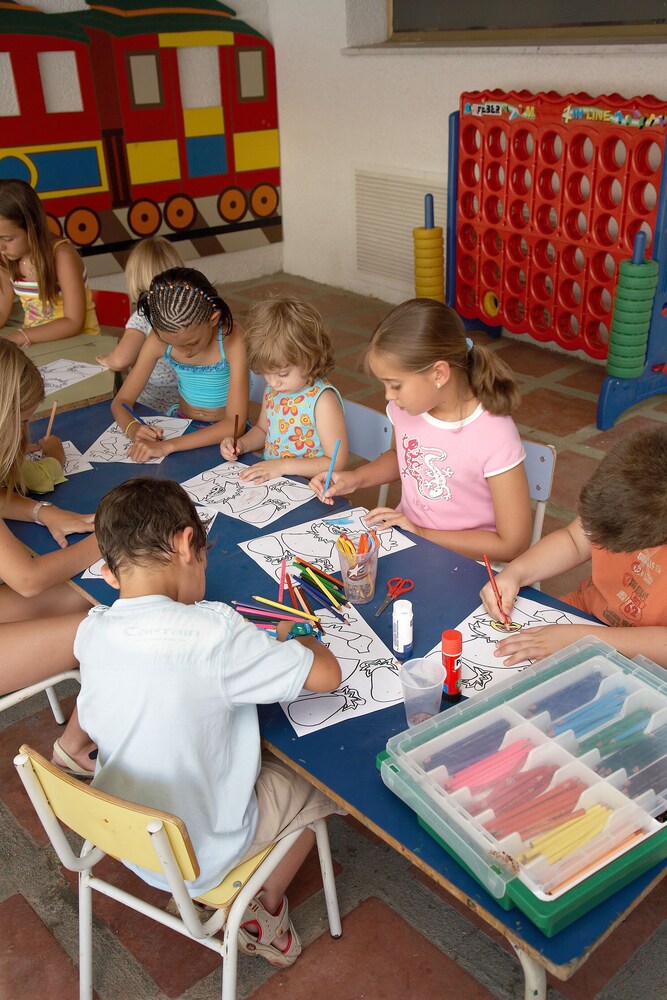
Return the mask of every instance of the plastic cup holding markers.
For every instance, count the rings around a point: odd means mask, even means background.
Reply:
[[[408,727],[411,728],[431,718],[440,712],[445,674],[445,670],[441,662],[434,658],[414,658],[400,665],[399,672],[402,688]]]
[[[340,536],[337,542],[337,547],[345,596],[353,604],[365,604],[370,602],[374,596],[377,572],[378,548],[377,542],[369,532],[358,534],[345,534]]]

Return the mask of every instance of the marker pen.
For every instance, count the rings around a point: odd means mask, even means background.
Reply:
[[[442,634],[441,642],[442,654],[442,662],[445,669],[445,679],[443,687],[443,692],[445,700],[451,703],[456,702],[461,698],[461,673],[462,633],[457,630],[445,630]]]

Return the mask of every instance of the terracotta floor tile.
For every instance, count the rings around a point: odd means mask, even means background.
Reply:
[[[359,345],[364,343],[364,337],[359,328],[353,328],[345,329],[343,325],[345,317],[337,317],[337,321],[335,325],[328,324],[327,328],[329,333],[337,355],[354,347],[358,352],[358,357],[363,353],[359,351]]]
[[[14,895],[0,903],[0,925],[3,929],[0,946],[0,997],[4,1000],[33,1000],[37,997],[52,998],[72,998],[78,995],[78,969],[22,895]]]
[[[592,364],[587,365],[582,363],[579,370],[558,379],[559,384],[591,393],[598,394],[606,373],[605,368]]]
[[[500,346],[495,353],[500,357],[516,372],[527,375],[536,376],[548,375],[565,367],[571,363],[569,359],[563,355],[550,351],[546,348],[533,346],[530,342],[523,342],[507,341],[506,346]]]
[[[515,423],[554,435],[568,435],[590,424],[594,424],[596,417],[596,403],[592,401],[570,396],[564,396],[553,389],[540,388],[523,394],[520,408],[514,414]]]
[[[302,299],[306,297],[315,305],[317,296],[313,291],[309,291],[302,285],[292,280],[288,276],[282,277],[278,276],[274,279],[269,281],[265,284],[256,284],[245,293],[251,301],[259,301],[274,297],[288,296]]]
[[[366,378],[362,375],[337,366],[335,370],[330,376],[331,380],[344,398],[350,397],[361,392],[365,392],[368,388],[368,384]],[[369,405],[365,398],[363,399],[364,404]]]
[[[581,487],[588,480],[599,465],[598,460],[569,450],[563,450],[558,454],[551,497],[551,501],[570,510],[575,511]]]
[[[609,452],[619,442],[626,439],[632,434],[640,430],[665,429],[665,422],[655,420],[646,416],[636,415],[617,423],[607,431],[596,433],[584,442],[588,445]]]
[[[252,994],[252,1000],[273,1000],[283,995],[291,1000],[311,1000],[318,996],[334,996],[346,1000],[427,1000],[447,996],[464,998],[468,1000],[491,1000],[492,995],[456,964],[377,898],[370,897],[343,919],[343,937],[334,941],[326,931],[303,952],[296,964],[289,970],[277,972],[270,980]]]

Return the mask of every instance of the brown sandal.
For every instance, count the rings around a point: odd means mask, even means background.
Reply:
[[[248,906],[238,933],[238,949],[247,955],[264,957],[272,966],[287,967],[293,964],[301,952],[301,944],[289,916],[287,896],[283,896],[278,912],[274,915],[268,912],[258,897],[254,897]],[[286,932],[288,933],[288,946],[283,952],[271,943]]]

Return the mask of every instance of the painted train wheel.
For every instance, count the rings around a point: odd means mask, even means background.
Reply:
[[[101,224],[98,216],[93,210],[86,208],[76,208],[66,216],[64,227],[66,236],[73,242],[80,246],[90,246],[96,241],[100,234]]]
[[[261,183],[254,188],[250,197],[250,205],[252,213],[257,217],[262,218],[270,216],[274,214],[277,208],[279,199],[278,191],[273,185],[266,183]]]
[[[247,198],[246,194],[242,189],[235,187],[229,187],[222,191],[218,198],[217,206],[218,212],[223,220],[231,223],[240,221],[246,213],[247,209]]]
[[[61,224],[58,218],[46,212],[47,225],[49,232],[56,237],[61,237],[63,232]]]
[[[177,231],[188,230],[192,225],[197,213],[196,205],[190,197],[184,194],[178,194],[170,197],[166,202],[164,208],[164,212],[165,220],[172,230]]]
[[[137,235],[145,238],[154,235],[158,230],[162,222],[162,214],[160,208],[154,201],[147,199],[141,199],[132,204],[128,212],[128,224],[132,231]]]

